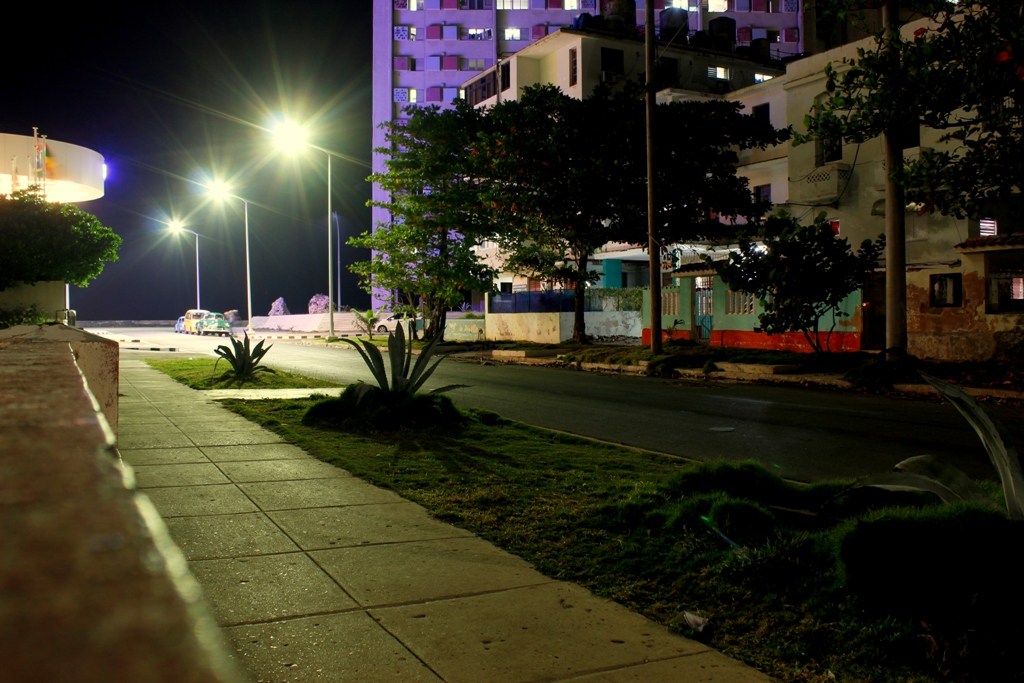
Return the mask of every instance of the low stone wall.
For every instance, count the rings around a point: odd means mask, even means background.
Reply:
[[[114,432],[89,385],[69,341],[15,331],[0,338],[0,594],[0,657],[4,681],[23,683],[38,681],[192,683],[231,683],[244,680],[224,647],[219,630],[201,600],[199,588],[150,501],[134,489],[130,470],[120,462],[114,443]]]

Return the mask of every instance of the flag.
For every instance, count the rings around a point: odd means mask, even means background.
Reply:
[[[44,139],[44,148],[43,152],[44,158],[43,162],[44,166],[45,178],[54,179],[56,178],[57,163],[51,147],[45,143],[45,137]]]

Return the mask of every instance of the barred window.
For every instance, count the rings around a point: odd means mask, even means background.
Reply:
[[[755,313],[757,301],[754,295],[746,292],[729,290],[726,302],[726,313],[738,315],[751,315]]]

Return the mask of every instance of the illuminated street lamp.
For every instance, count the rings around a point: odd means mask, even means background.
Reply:
[[[340,156],[328,150],[309,142],[306,129],[291,122],[282,121],[275,126],[272,133],[278,148],[288,152],[294,152],[302,148],[309,148],[324,153],[327,160],[327,222],[328,304],[329,324],[328,337],[335,337],[334,314],[334,308],[332,216],[332,156]]]
[[[183,222],[177,219],[173,219],[167,223],[168,230],[176,234],[186,232],[192,234],[195,238],[195,253],[196,275],[196,308],[201,310],[200,289],[200,272],[199,249],[199,234],[193,231],[186,229]]]
[[[231,186],[222,181],[214,181],[205,186],[209,195],[222,201],[229,199],[234,199],[242,202],[243,206],[246,277],[247,319],[246,331],[252,333],[251,275],[250,264],[249,233],[248,208],[249,201],[231,192]]]

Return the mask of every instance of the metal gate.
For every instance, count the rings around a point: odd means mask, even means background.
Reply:
[[[708,275],[694,278],[694,300],[693,304],[694,340],[699,343],[710,343],[713,318],[713,278]]]

